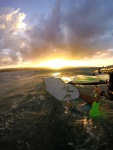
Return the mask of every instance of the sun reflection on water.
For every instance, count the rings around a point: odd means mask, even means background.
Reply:
[[[57,77],[62,74],[59,72],[55,72],[51,74],[53,77]]]

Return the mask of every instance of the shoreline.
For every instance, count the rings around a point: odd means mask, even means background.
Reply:
[[[2,68],[1,67],[0,72],[4,72],[17,71],[31,70],[54,70],[52,71],[63,70],[74,69],[85,68],[83,69],[88,68],[97,68],[99,67],[95,67],[91,66],[93,67],[85,66],[86,67],[82,66],[80,67],[73,67],[58,69],[44,68],[32,67],[18,68]]]

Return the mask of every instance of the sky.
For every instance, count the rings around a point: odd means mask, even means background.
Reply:
[[[82,66],[107,66],[113,64],[113,0],[0,0],[0,68],[13,67],[46,67],[57,68],[69,66],[75,67]]]

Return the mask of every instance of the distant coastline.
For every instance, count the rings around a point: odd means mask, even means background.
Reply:
[[[1,67],[0,72],[4,72],[17,71],[31,70],[60,70],[71,69],[84,68],[100,68],[102,67],[89,66],[91,67],[87,66],[80,66],[78,67],[70,67],[59,69],[43,68],[33,67],[27,67],[23,68],[25,67],[19,68],[2,68]]]
[[[2,68],[1,67],[0,72],[7,72],[14,71],[18,71],[31,70],[38,70],[40,68],[32,67],[27,67],[25,68]]]

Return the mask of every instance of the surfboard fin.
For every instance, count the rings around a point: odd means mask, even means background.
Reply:
[[[100,102],[96,103],[98,102],[93,102],[92,107],[90,111],[90,116],[95,117],[99,115],[99,108]]]

